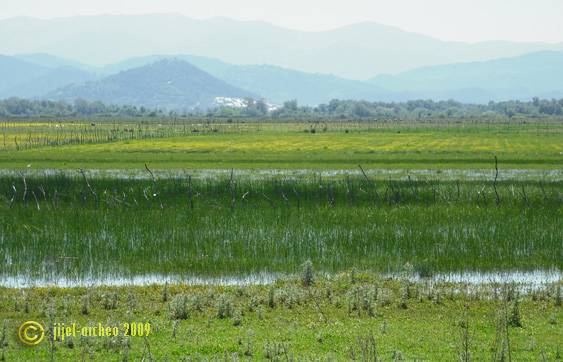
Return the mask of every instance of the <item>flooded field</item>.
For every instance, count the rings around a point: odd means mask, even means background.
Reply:
[[[1,176],[0,195],[2,199],[0,234],[0,279],[4,285],[53,284],[57,285],[92,284],[160,283],[177,280],[206,283],[248,281],[260,275],[256,282],[269,282],[272,275],[292,274],[308,259],[322,272],[336,273],[353,268],[387,274],[399,273],[410,265],[414,274],[424,277],[463,275],[469,282],[479,275],[528,275],[532,282],[544,271],[552,271],[557,276],[562,267],[563,214],[561,181],[469,180],[460,181],[403,179],[379,180],[370,174],[333,177],[310,175],[305,178],[245,177],[233,172],[201,177],[181,176],[162,178],[148,169],[142,177],[110,177],[87,172],[68,175],[58,172],[37,176],[23,174]]]

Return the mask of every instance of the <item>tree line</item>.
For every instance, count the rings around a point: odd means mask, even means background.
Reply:
[[[467,104],[452,100],[443,101],[417,100],[402,102],[375,102],[334,99],[327,103],[314,106],[300,106],[296,100],[291,100],[278,107],[273,107],[262,100],[245,99],[245,106],[237,108],[231,107],[218,107],[205,110],[175,111],[168,111],[161,109],[152,109],[141,106],[123,105],[110,105],[97,101],[87,101],[79,98],[73,102],[11,98],[0,101],[0,117],[74,117],[78,116],[93,117],[188,117],[243,118],[270,119],[371,119],[406,119],[413,120],[436,119],[459,119],[472,118],[503,119],[517,117],[551,117],[563,116],[563,99],[543,99],[535,98],[530,101],[520,101],[516,100],[497,102],[490,102],[486,104]]]

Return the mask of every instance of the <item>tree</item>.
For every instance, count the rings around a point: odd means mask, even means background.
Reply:
[[[260,114],[265,115],[268,113],[269,109],[268,105],[267,104],[264,99],[259,99],[255,104],[256,108]]]
[[[291,100],[284,102],[283,107],[285,110],[292,111],[297,111],[298,109],[298,104],[297,100],[293,99],[295,100]]]

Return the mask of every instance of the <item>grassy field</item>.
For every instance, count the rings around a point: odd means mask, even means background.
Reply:
[[[401,361],[549,361],[561,359],[561,271],[563,267],[563,123],[531,121],[514,123],[458,122],[292,122],[280,123],[156,120],[101,120],[0,122],[0,286],[0,361],[226,361],[249,360],[296,361]],[[54,323],[118,326],[125,322],[151,323],[150,337],[86,337],[52,341],[49,334]],[[445,283],[441,276],[492,274],[537,271],[540,279],[520,284]],[[35,320],[47,327],[47,339],[35,347],[26,347],[17,341],[17,327],[26,320]],[[153,280],[156,285],[131,286],[137,280]],[[188,286],[195,281],[214,284]]]
[[[561,284],[548,285],[522,296],[515,285],[490,285],[475,287],[458,284],[412,283],[405,280],[385,280],[371,274],[354,272],[335,275],[329,278],[319,278],[313,271],[304,271],[302,280],[281,280],[270,286],[241,286],[237,287],[169,285],[140,287],[59,289],[55,288],[16,289],[0,289],[1,355],[5,361],[222,361],[255,360],[288,361],[550,361],[560,360],[562,352],[560,343],[563,338],[561,298]],[[13,333],[24,320],[40,321],[46,328],[45,340],[35,347],[24,347]],[[120,335],[107,337],[79,336],[83,326],[97,327],[100,322],[104,326],[118,326]],[[78,336],[53,339],[54,323],[78,324]],[[124,336],[124,323],[151,324],[148,337]]]
[[[0,152],[0,168],[24,168],[30,165],[34,168],[139,169],[147,162],[155,169],[221,169],[225,168],[256,169],[355,169],[359,163],[366,169],[384,168],[415,169],[471,169],[490,168],[494,154],[498,156],[504,169],[562,169],[562,155],[563,123],[495,124],[478,123],[460,124],[438,123],[421,124],[411,123],[285,123],[248,124],[202,123],[157,123],[137,124],[103,123],[93,126],[88,123],[5,123],[4,128],[4,152]]]

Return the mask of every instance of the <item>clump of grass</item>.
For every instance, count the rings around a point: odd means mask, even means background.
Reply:
[[[274,286],[272,286],[269,288],[268,295],[268,304],[269,308],[273,309],[276,305],[275,296],[275,290]]]
[[[90,298],[90,293],[86,293],[82,298],[81,313],[82,315],[86,315],[90,314],[90,307],[91,303]]]
[[[442,293],[438,290],[439,291],[436,291],[433,297],[433,300],[434,304],[439,305],[443,305],[444,301],[443,303]]]
[[[5,361],[6,359],[5,355],[5,351],[8,346],[7,329],[7,322],[8,321],[4,320],[2,326],[2,332],[0,336],[0,348],[1,350],[0,361]]]
[[[30,301],[29,303],[29,298],[26,296],[24,300],[24,312],[25,314],[29,314],[31,310]]]
[[[505,299],[508,303],[509,302],[513,301],[516,297],[516,287],[513,282],[507,286],[504,287],[506,288]]]
[[[424,260],[422,260],[414,266],[414,269],[420,278],[431,278],[435,273],[433,268],[428,261]]]
[[[233,313],[233,318],[232,323],[233,321],[233,326],[237,327],[242,325],[242,312],[239,310],[238,310]]]
[[[127,294],[126,299],[126,303],[128,307],[128,311],[131,312],[138,306],[138,301],[136,295],[130,291],[128,291]]]
[[[129,339],[126,337],[122,335],[119,335],[115,336],[105,337],[103,340],[102,345],[105,350],[108,351],[114,352],[114,353],[122,351],[125,344],[129,344]]]
[[[376,300],[375,295],[372,290],[364,286],[354,286],[347,295],[348,303],[348,313],[349,315],[356,311],[358,317],[360,317],[363,311],[367,315],[371,317],[376,316],[375,306],[374,305]]]
[[[358,360],[368,362],[376,362],[379,360],[378,357],[377,344],[373,332],[370,331],[366,336],[361,336],[357,337],[356,342],[357,349],[353,347],[351,348],[350,355],[351,360]]]
[[[70,349],[74,349],[75,345],[74,338],[73,336],[66,336],[65,339],[65,346]]]
[[[264,345],[264,349],[263,353],[265,358],[270,360],[279,361],[285,360],[286,361],[293,361],[294,359],[293,355],[294,354],[290,353],[288,344],[283,342],[273,342],[267,341]]]
[[[400,309],[407,309],[408,307],[409,292],[408,287],[402,289],[401,294],[399,301],[398,306]]]
[[[259,296],[255,295],[251,295],[249,299],[248,308],[247,308],[249,312],[253,312],[254,311],[261,305],[262,301],[261,301]]]
[[[102,294],[102,305],[105,310],[113,310],[117,309],[119,297],[117,293],[113,292],[110,292]]]
[[[392,302],[391,297],[391,291],[385,288],[381,290],[378,296],[378,302],[379,306],[384,307],[391,305]]]
[[[382,334],[386,334],[388,330],[388,324],[387,320],[384,320],[382,324],[380,326],[380,330]]]
[[[258,320],[262,321],[263,319],[264,321],[264,312],[263,307],[262,309],[261,307],[257,309],[256,313]]]
[[[520,314],[519,299],[516,295],[513,302],[510,314],[508,321],[508,325],[512,326],[513,327],[522,327],[522,323]]]
[[[129,339],[124,339],[126,340],[123,340],[122,348],[121,352],[122,358],[121,362],[129,362],[130,347],[130,343]]]
[[[204,301],[201,295],[197,294],[192,294],[188,299],[188,304],[190,309],[195,312],[202,312],[204,307]]]
[[[548,323],[552,325],[556,325],[557,323],[557,315],[556,313],[552,313],[549,318]]]
[[[243,355],[247,357],[251,357],[254,355],[254,351],[253,342],[254,332],[251,330],[250,329],[247,333],[246,343],[244,344],[245,346],[245,348],[243,352]]]
[[[279,303],[289,309],[293,309],[297,305],[301,303],[303,296],[300,289],[292,285],[289,285],[279,291],[278,296]]]
[[[496,333],[491,350],[492,354],[492,361],[499,362],[511,361],[512,359],[511,341],[510,339],[508,319],[506,305],[504,305],[502,309],[498,311],[496,322]]]
[[[167,302],[169,298],[168,283],[169,282],[165,282],[162,292],[162,296],[161,298],[162,302]]]
[[[458,322],[461,329],[460,336],[460,344],[458,353],[460,362],[469,362],[472,360],[471,349],[471,341],[469,329],[469,322],[468,318],[467,313],[468,306],[466,304],[462,319]]]
[[[401,351],[399,350],[394,350],[392,354],[392,357],[393,361],[403,361],[405,360]]]
[[[177,332],[179,324],[179,320],[178,319],[174,319],[172,322],[172,338],[175,339],[176,337]]]
[[[357,271],[355,267],[353,267],[350,272],[350,282],[351,284],[355,284],[357,281]]]
[[[87,357],[87,354],[91,361],[92,360],[94,359],[95,337],[90,337],[81,335],[80,337],[81,355],[81,361],[85,361],[87,360],[86,355]]]

